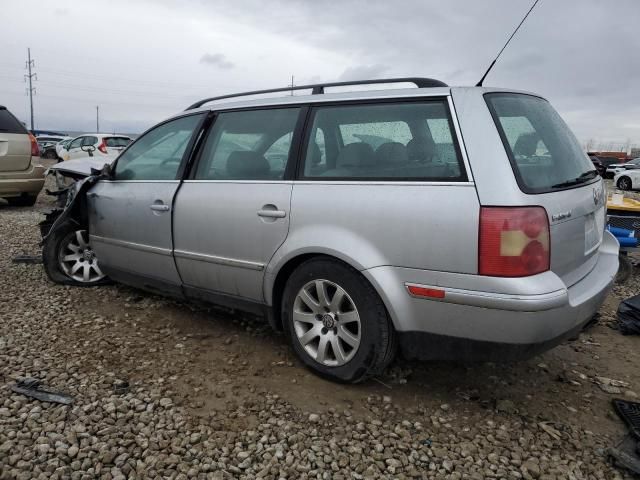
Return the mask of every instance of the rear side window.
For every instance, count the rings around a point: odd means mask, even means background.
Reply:
[[[566,124],[546,100],[529,95],[517,94],[492,93],[484,95],[505,147],[521,190],[526,193],[543,193],[561,189],[575,187],[590,181],[596,177],[593,165]]]
[[[125,147],[132,141],[128,138],[124,137],[107,137],[104,139],[107,147],[111,147],[115,148],[120,147]]]
[[[26,129],[9,111],[4,108],[0,108],[0,132],[4,133],[15,134],[24,134],[28,133]]]
[[[253,110],[219,113],[207,137],[195,174],[195,179],[206,180],[279,180],[283,178],[293,139],[294,131],[301,108],[282,108],[266,110]]]
[[[466,176],[456,142],[446,100],[440,99],[417,102],[391,103],[362,105],[322,106],[315,108],[303,169],[303,178],[309,179],[408,180],[433,181],[466,181]]]
[[[92,146],[97,144],[98,142],[98,138],[94,136],[85,136],[82,141],[81,146]]]

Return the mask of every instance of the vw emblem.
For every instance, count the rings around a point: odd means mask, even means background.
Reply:
[[[593,191],[593,200],[595,205],[598,205],[600,202],[602,198],[602,191],[603,190],[594,188]]]

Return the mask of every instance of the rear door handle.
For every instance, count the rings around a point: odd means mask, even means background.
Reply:
[[[152,204],[151,206],[150,204],[150,209],[156,211],[164,212],[169,211],[170,207],[168,205],[162,204]]]
[[[260,210],[257,212],[258,216],[268,218],[282,218],[286,217],[286,213],[285,211],[277,210]]]

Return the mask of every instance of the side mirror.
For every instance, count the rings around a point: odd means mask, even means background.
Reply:
[[[82,145],[81,148],[81,150],[88,153],[91,158],[93,155],[93,153],[96,149],[96,147],[92,145]]]
[[[63,147],[63,148],[68,151],[70,150],[70,144],[68,144]]]

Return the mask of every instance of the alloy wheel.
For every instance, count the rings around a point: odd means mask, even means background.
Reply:
[[[88,235],[86,230],[78,230],[66,236],[61,243],[61,247],[59,257],[59,263],[62,270],[66,275],[76,281],[83,283],[95,283],[105,278],[105,275],[100,268],[98,264],[98,260],[88,241]]]
[[[310,357],[319,363],[326,366],[335,367],[343,365],[352,359],[360,345],[362,332],[360,317],[354,302],[345,290],[337,284],[328,280],[318,279],[309,282],[302,287],[296,296],[294,301],[292,318],[297,339]]]

